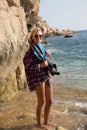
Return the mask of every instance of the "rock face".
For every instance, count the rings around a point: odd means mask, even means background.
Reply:
[[[25,88],[26,86],[26,82],[24,70],[23,64],[22,62],[24,54],[28,47],[28,41],[27,43],[28,36],[27,23],[31,26],[33,25],[35,20],[37,16],[39,5],[39,0],[35,1],[37,0],[3,0],[1,1],[0,2],[0,101],[10,100],[18,91]],[[32,13],[33,14],[33,18],[32,15]],[[26,20],[27,17],[27,22]],[[24,6],[24,10],[23,8]],[[32,20],[31,18],[32,17]]]
[[[38,18],[39,7],[40,5],[40,0],[20,0],[20,3],[21,5],[24,9],[26,17],[28,30],[29,32],[30,30],[33,26],[33,24],[34,26]]]

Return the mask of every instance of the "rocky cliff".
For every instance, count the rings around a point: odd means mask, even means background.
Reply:
[[[73,30],[67,29],[69,30],[63,30],[56,28],[54,28],[49,25],[48,25],[47,21],[43,20],[43,18],[39,16],[38,17],[36,21],[36,25],[42,28],[44,32],[44,36],[47,37],[52,36],[56,36],[60,35],[69,34],[75,33],[75,31]]]
[[[38,14],[40,0],[35,1],[37,0],[2,0],[4,1],[0,1],[0,101],[10,100],[18,91],[23,89],[26,88],[26,80],[23,65],[22,61],[23,59],[24,54],[28,47],[27,38],[28,40],[28,33],[27,24],[29,28],[29,29],[33,26]]]

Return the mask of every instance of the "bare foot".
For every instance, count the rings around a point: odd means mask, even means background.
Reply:
[[[46,125],[42,124],[38,124],[35,126],[45,130],[47,128]]]
[[[56,123],[52,123],[48,122],[50,123],[42,123],[46,126],[54,126],[54,127],[58,125]]]

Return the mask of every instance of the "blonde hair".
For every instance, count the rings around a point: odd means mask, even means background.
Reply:
[[[32,40],[35,34],[39,31],[43,32],[42,31],[42,29],[38,27],[35,27],[32,31],[30,35],[30,39]]]

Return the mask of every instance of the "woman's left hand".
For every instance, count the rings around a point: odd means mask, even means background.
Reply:
[[[40,67],[43,68],[48,66],[48,62],[46,60],[40,64]]]
[[[51,54],[49,50],[46,50],[46,55],[51,57]]]

